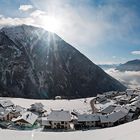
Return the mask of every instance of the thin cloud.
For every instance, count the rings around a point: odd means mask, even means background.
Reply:
[[[23,23],[43,27],[47,30],[47,20],[44,21],[44,19],[47,19],[47,16],[54,16],[61,24],[61,29],[55,31],[56,33],[69,43],[74,46],[92,60],[97,59],[95,54],[94,58],[91,53],[96,47],[100,48],[99,51],[104,50],[106,46],[117,42],[121,42],[125,44],[140,44],[139,38],[139,33],[136,32],[136,29],[139,28],[140,19],[139,16],[134,9],[124,4],[117,3],[112,0],[107,0],[107,2],[102,5],[90,4],[91,0],[83,1],[85,0],[74,0],[76,1],[68,0],[31,0],[31,7],[26,8],[21,5],[19,9],[23,11],[29,11],[26,13],[22,12],[22,16],[27,18],[22,18],[0,17],[0,25],[6,23],[7,26],[9,20],[10,20],[9,24],[16,22],[16,25]],[[118,58],[111,59],[112,63],[116,62],[115,60],[122,62],[122,59],[117,57]],[[46,27],[45,28],[42,22],[44,22]],[[30,20],[27,22],[23,22],[27,20],[26,19]],[[104,59],[108,62],[109,60]],[[31,8],[31,10],[26,10]]]
[[[0,27],[2,27],[6,25],[16,25],[25,24],[29,25],[34,24],[35,21],[33,21],[35,20],[29,17],[25,18],[17,18],[5,17],[2,15],[1,14],[0,21]]]
[[[40,10],[36,10],[34,11],[29,15],[32,17],[34,17],[45,16],[46,12]]]
[[[131,54],[136,55],[140,55],[140,51],[132,51]]]
[[[108,4],[108,3],[104,5],[98,6],[89,5],[89,3],[81,0],[81,2],[79,5],[75,6],[72,5],[70,0],[66,1],[63,0],[58,2],[57,0],[52,1],[52,0],[41,1],[37,1],[35,0],[31,2],[36,6],[40,4],[42,1],[42,5],[49,5],[49,7],[45,8],[48,10],[38,10],[42,8],[40,7],[36,8],[36,10],[32,12],[28,18],[32,18],[37,26],[41,25],[42,28],[42,23],[35,17],[43,18],[43,16],[49,15],[54,16],[62,22],[63,26],[64,27],[60,30],[55,32],[59,35],[66,40],[66,41],[75,46],[81,51],[81,47],[90,47],[95,47],[103,45],[108,42],[114,40],[124,40],[131,41],[130,36],[132,34],[134,34],[133,29],[137,24],[139,19],[136,14],[132,10],[127,7],[122,6],[124,5]],[[33,6],[31,5],[22,5],[18,8],[23,11],[28,11],[28,10],[33,8]],[[116,17],[115,21],[112,20],[112,17]]]
[[[32,5],[20,5],[19,10],[23,11],[26,12],[24,11],[28,11],[34,8],[33,7]]]

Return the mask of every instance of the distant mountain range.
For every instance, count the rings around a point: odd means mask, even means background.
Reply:
[[[104,70],[110,69],[113,68],[117,68],[115,67],[119,66],[119,64],[99,64],[98,66]]]
[[[123,64],[121,64],[115,68],[117,69],[115,70],[124,71],[140,71],[140,59],[135,59],[137,60],[132,60],[127,62]]]
[[[77,50],[74,47],[67,43],[58,36],[56,34],[48,32],[40,28],[24,25],[19,26],[5,27],[0,30],[0,96],[18,97],[29,98],[33,98],[48,99],[55,98],[55,96],[60,96],[64,98],[77,98],[94,96],[98,93],[100,93],[115,90],[119,91],[123,91],[127,88],[116,80],[104,72],[103,70],[93,63],[86,57]]]

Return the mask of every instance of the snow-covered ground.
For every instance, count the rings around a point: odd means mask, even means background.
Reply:
[[[140,140],[140,120],[138,120],[125,124],[115,127],[110,128],[100,129],[85,131],[66,132],[44,132],[26,131],[22,131],[4,130],[0,130],[0,139],[3,140],[13,140],[17,139],[22,140],[48,140],[46,139],[53,140],[91,140]]]
[[[118,126],[109,128],[84,131],[64,132],[38,132],[38,130],[30,131],[22,131],[4,130],[0,130],[0,140],[13,140],[17,139],[24,140],[44,140],[48,139],[53,140],[59,140],[59,139],[63,140],[67,139],[68,140],[93,140],[91,139],[98,140],[139,140],[140,138],[140,120],[138,120]],[[72,110],[74,109],[83,112],[87,110],[90,110],[90,105],[89,103],[92,98],[88,98],[86,104],[85,101],[84,103],[85,99],[71,100],[33,100],[25,99],[7,98],[9,99],[14,103],[18,105],[20,105],[27,108],[28,107],[33,103],[38,102],[42,102],[47,110],[52,109],[61,109]]]
[[[92,98],[86,98],[86,102],[85,103],[85,99],[68,100],[37,100],[29,99],[13,98],[0,98],[3,99],[8,99],[12,101],[15,105],[19,105],[26,108],[29,108],[31,104],[35,103],[36,102],[40,102],[44,105],[44,109],[46,109],[48,111],[52,110],[50,109],[57,110],[61,110],[61,109],[73,111],[73,110],[77,110],[80,113],[88,112],[91,111],[90,103],[89,103],[91,99],[94,99]]]

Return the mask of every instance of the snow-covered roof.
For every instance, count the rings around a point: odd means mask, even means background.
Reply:
[[[116,105],[109,105],[109,106],[102,110],[101,109],[101,113],[108,114],[112,113],[116,107]]]
[[[59,110],[52,110],[52,112],[48,115],[47,119],[50,121],[71,121],[72,120],[72,116],[69,111]]]
[[[99,98],[103,98],[107,97],[103,94],[97,94],[97,96],[95,97]]]
[[[39,102],[40,103],[35,103],[30,106],[33,108],[43,108],[45,106],[43,104]]]
[[[101,94],[98,94],[96,98],[96,99],[99,103],[104,101],[107,100],[106,96]]]
[[[134,92],[134,90],[128,90],[127,89],[126,94],[131,96],[134,95],[135,95]]]
[[[108,92],[104,92],[103,95],[108,96],[116,95],[118,92],[116,91],[110,91]]]
[[[23,120],[28,123],[32,125],[34,124],[38,117],[38,116],[31,112],[28,111],[22,114],[22,115],[15,119],[12,119],[13,122],[17,122],[21,120]]]
[[[135,100],[137,101],[132,102],[131,105],[135,106],[139,108],[140,108],[140,100]]]
[[[99,121],[100,119],[98,114],[79,114],[77,117],[79,122],[88,121]]]
[[[26,110],[22,107],[18,105],[15,106],[11,108],[8,109],[11,109],[11,113],[21,113],[25,111]]]
[[[9,107],[15,105],[9,100],[0,100],[0,105],[5,108],[5,107]]]
[[[129,104],[128,104],[124,107],[127,108],[128,110],[135,111],[136,111],[137,107],[133,105]]]
[[[140,96],[136,96],[136,97],[130,100],[131,103],[135,101],[136,101],[140,100]]]
[[[102,123],[113,122],[113,123],[124,117],[128,114],[128,110],[124,108],[122,108],[122,109],[116,112],[110,113],[112,114],[104,115],[100,115],[101,124]]]
[[[124,94],[126,95],[115,96],[117,97],[113,98],[119,101],[123,100],[128,101],[131,99],[131,96]]]

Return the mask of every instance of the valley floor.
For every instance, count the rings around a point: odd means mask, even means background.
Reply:
[[[0,129],[0,139],[3,140],[13,140],[17,139],[24,140],[47,140],[45,139],[54,140],[79,140],[125,140],[139,140],[140,138],[140,119],[133,121],[125,124],[114,127],[107,128],[101,129],[89,130],[83,131],[63,132],[39,132],[39,130],[27,131],[3,130],[5,129]],[[51,109],[60,109],[62,108],[67,110],[71,110],[75,109],[84,112],[85,110],[89,111],[91,110],[90,105],[89,103],[92,98],[88,98],[85,103],[85,99],[71,100],[35,100],[10,98],[6,98],[6,99],[10,99],[13,103],[20,105],[27,108],[28,107],[32,104],[36,102],[42,102],[47,110],[47,111]]]

